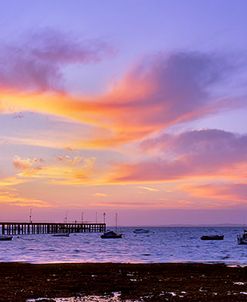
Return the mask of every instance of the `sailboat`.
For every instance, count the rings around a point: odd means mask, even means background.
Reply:
[[[116,222],[116,232],[115,232],[111,230],[104,232],[101,236],[102,239],[117,239],[122,238],[122,234],[117,232],[117,220],[118,216],[116,212],[116,218],[115,216]]]

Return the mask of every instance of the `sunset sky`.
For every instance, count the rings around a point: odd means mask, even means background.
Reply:
[[[33,220],[46,220],[63,221],[65,216],[70,220],[80,220],[83,211],[84,220],[101,221],[105,211],[108,224],[113,224],[115,212],[119,213],[119,225],[145,225],[247,223],[247,23],[246,18],[247,4],[245,0],[230,1],[222,0],[193,1],[155,0],[55,0],[51,1],[3,0],[0,6],[0,220],[27,220],[32,207]]]

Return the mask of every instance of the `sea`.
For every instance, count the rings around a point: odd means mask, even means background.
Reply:
[[[123,234],[123,239],[101,239],[99,233],[76,233],[72,234],[68,237],[55,237],[50,234],[26,235],[14,236],[13,241],[0,241],[0,262],[52,263],[105,262],[128,263],[153,263],[186,262],[221,263],[225,263],[229,265],[247,265],[247,245],[237,245],[237,235],[243,233],[243,228],[239,227],[144,227],[150,231],[146,234],[134,234],[134,227],[123,227],[117,230]],[[224,235],[224,240],[214,241],[204,241],[199,238],[204,235]]]

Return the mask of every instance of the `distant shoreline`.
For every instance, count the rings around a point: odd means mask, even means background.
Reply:
[[[142,301],[151,301],[155,302],[164,301],[178,301],[176,300],[171,300],[174,295],[179,297],[179,301],[244,301],[247,290],[247,267],[229,267],[223,264],[181,263],[130,264],[122,263],[67,263],[45,264],[11,263],[0,263],[0,301],[27,301],[25,299],[45,297],[49,298],[60,297],[70,297],[92,295],[110,295],[114,292],[121,292],[121,299],[140,299],[140,297],[144,297]]]
[[[204,224],[200,225],[180,224],[171,224],[167,225],[156,225],[158,226],[150,225],[139,225],[135,226],[119,225],[118,228],[150,228],[175,227],[189,227],[187,228],[194,227],[209,227],[207,228],[214,227],[234,227],[241,228],[246,227],[247,229],[247,224]],[[115,228],[115,226],[106,226],[109,228]]]

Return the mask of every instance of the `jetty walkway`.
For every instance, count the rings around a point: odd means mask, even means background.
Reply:
[[[4,235],[9,235],[40,234],[44,234],[67,233],[78,233],[91,232],[106,232],[106,223],[80,223],[76,222],[72,223],[58,223],[36,222],[0,222],[0,232]]]

